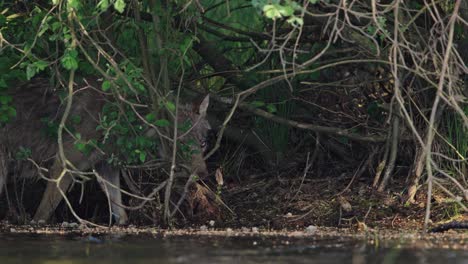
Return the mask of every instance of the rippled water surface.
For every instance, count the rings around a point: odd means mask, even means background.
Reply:
[[[395,245],[393,246],[377,247],[361,241],[337,239],[300,239],[272,238],[194,237],[183,237],[155,238],[147,236],[103,237],[87,237],[44,235],[8,235],[0,235],[0,264],[21,263],[45,263],[49,264],[84,263],[108,264],[127,263],[139,263],[143,264],[152,263],[190,263],[194,264],[203,263],[352,263],[387,263],[412,264],[423,263],[468,264],[468,252],[459,250],[437,249],[411,249]]]

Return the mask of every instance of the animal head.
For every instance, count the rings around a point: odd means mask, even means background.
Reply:
[[[182,124],[188,120],[190,124],[189,130],[182,134],[181,143],[184,145],[189,147],[191,162],[191,167],[192,173],[194,173],[200,177],[204,177],[208,175],[207,165],[204,159],[204,155],[208,147],[208,135],[211,127],[207,119],[207,112],[209,104],[209,94],[202,101],[201,103],[194,103],[190,110],[182,110],[179,116],[179,120]]]

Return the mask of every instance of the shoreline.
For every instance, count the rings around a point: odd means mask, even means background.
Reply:
[[[269,230],[262,228],[208,228],[204,226],[200,228],[166,229],[155,227],[137,227],[133,226],[104,228],[79,226],[78,228],[66,228],[59,226],[36,226],[26,225],[22,226],[14,225],[2,224],[0,230],[0,236],[19,235],[45,235],[73,237],[98,237],[104,240],[125,237],[140,237],[146,239],[159,239],[183,237],[220,238],[244,238],[275,239],[293,242],[299,240],[315,241],[327,239],[334,239],[338,241],[360,241],[377,247],[384,246],[389,246],[407,248],[440,249],[468,250],[468,232],[464,230],[462,231],[451,231],[440,233],[425,233],[419,230],[385,229],[378,229],[356,230],[348,228],[320,227],[311,226],[305,229],[292,230]]]

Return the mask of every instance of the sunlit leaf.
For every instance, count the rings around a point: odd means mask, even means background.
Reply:
[[[266,17],[272,19],[281,18],[281,14],[279,10],[278,9],[278,5],[266,5],[263,7],[263,11]]]
[[[123,13],[126,5],[127,4],[123,1],[125,0],[116,0],[114,3],[114,7],[119,13]]]
[[[110,5],[109,0],[101,0],[97,5],[97,6],[100,10],[102,12],[106,11],[109,7]]]
[[[40,60],[38,61],[37,61],[33,63],[35,67],[36,67],[38,71],[43,71],[41,70],[47,69],[45,68],[49,65],[46,61]]]
[[[78,0],[69,0],[67,1],[68,5],[68,8],[70,8],[78,10],[80,9],[80,1]]]
[[[304,23],[302,18],[296,16],[292,16],[286,21],[290,24],[294,26],[298,26],[299,27],[303,25],[303,23]]]
[[[26,76],[27,80],[29,80],[33,78],[36,74],[37,73],[36,68],[34,65],[35,64],[29,64],[28,66],[27,64],[26,71]]]
[[[107,80],[106,80],[102,83],[101,87],[104,92],[108,91],[111,87],[111,82]]]
[[[289,17],[289,16],[293,15],[294,11],[293,7],[291,6],[279,6],[278,10],[281,15],[281,16],[285,17]]]

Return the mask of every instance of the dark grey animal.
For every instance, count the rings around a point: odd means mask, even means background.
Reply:
[[[468,221],[453,221],[448,223],[442,224],[431,229],[430,230],[431,233],[442,232],[444,232],[453,229],[468,229]]]
[[[63,113],[64,107],[56,93],[51,90],[48,79],[37,78],[11,91],[13,103],[17,111],[17,116],[10,122],[0,128],[0,195],[4,187],[8,174],[12,169],[8,167],[16,153],[22,149],[31,150],[30,157],[37,165],[48,169],[48,179],[58,179],[63,170],[62,162],[58,157],[58,145],[56,137],[52,137],[46,133],[47,125],[42,119],[46,117],[59,123]],[[122,207],[122,198],[120,188],[120,170],[107,164],[104,160],[109,153],[95,150],[87,154],[79,151],[74,147],[75,139],[64,131],[63,144],[66,158],[80,171],[89,171],[94,168],[105,181],[98,181],[111,202],[111,212],[117,224],[125,224],[128,220],[126,212]],[[75,126],[75,133],[79,133],[84,140],[95,139],[99,140],[103,136],[96,129],[99,123],[101,111],[108,97],[99,92],[100,83],[95,79],[89,79],[75,85],[72,108],[69,116],[79,116],[81,120],[79,124]],[[191,170],[200,176],[208,175],[206,164],[203,158],[204,147],[210,126],[206,120],[206,113],[209,101],[208,95],[199,106],[197,111],[181,110],[177,120],[190,119],[194,126],[186,137],[193,139],[196,143],[192,147],[199,151],[193,151],[191,163]],[[49,219],[63,198],[56,182],[49,181],[33,219],[37,221]],[[19,173],[15,177],[33,179],[39,176],[36,165],[29,161],[16,161],[12,163],[19,166]],[[65,193],[73,183],[73,177],[65,174],[60,183],[60,189]]]

